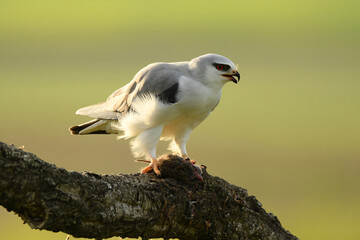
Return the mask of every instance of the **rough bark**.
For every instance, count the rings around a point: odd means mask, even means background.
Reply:
[[[192,175],[193,167],[177,156],[171,155],[163,157],[160,168],[162,177],[158,177],[154,174],[134,174],[102,175],[86,172],[70,172],[41,160],[35,155],[13,146],[0,142],[0,204],[9,211],[13,211],[23,219],[31,227],[37,229],[43,229],[55,232],[61,231],[76,237],[94,238],[99,239],[108,238],[113,236],[150,238],[213,239],[298,239],[287,231],[283,229],[277,217],[263,209],[260,202],[253,196],[248,196],[246,189],[232,185],[220,178],[211,176],[206,172],[206,168],[202,166],[202,173],[203,181],[199,181],[196,177]]]

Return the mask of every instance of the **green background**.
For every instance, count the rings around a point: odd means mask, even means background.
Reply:
[[[73,113],[78,108],[105,100],[111,92],[127,83],[139,69],[152,62],[189,60],[202,54],[212,52],[226,56],[238,64],[242,79],[238,85],[229,83],[224,87],[222,101],[216,110],[193,133],[188,144],[188,152],[198,163],[206,165],[210,173],[224,178],[231,183],[244,187],[261,202],[266,210],[277,215],[285,228],[301,239],[357,239],[360,234],[360,90],[360,5],[358,1],[124,1],[117,0],[97,1],[55,1],[43,0],[33,1],[1,0],[0,8],[0,141],[22,146],[47,161],[70,170],[109,174],[138,172],[144,165],[134,162],[127,141],[117,141],[114,136],[71,136],[67,129],[71,125],[80,123],[90,119]],[[18,239],[66,239],[66,234],[32,230],[13,214],[0,207],[0,238],[9,240]],[[161,145],[158,153],[164,153],[166,145]]]

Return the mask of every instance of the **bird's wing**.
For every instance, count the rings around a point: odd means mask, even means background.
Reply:
[[[104,102],[96,104],[81,108],[76,111],[76,114],[81,115],[89,116],[94,118],[101,119],[107,119],[112,120],[110,119],[116,120],[118,116],[118,113],[116,112],[107,110],[106,102]]]
[[[136,97],[148,95],[148,94],[156,96],[162,101],[169,104],[175,103],[179,100],[176,97],[178,91],[179,81],[180,78],[184,73],[183,69],[179,65],[166,63],[155,63],[157,64],[152,64],[144,68],[137,73],[131,82],[111,94],[105,102],[79,109],[76,113],[81,115],[85,115],[101,119],[116,119],[121,114],[128,112],[131,108],[131,104]]]
[[[160,98],[163,101],[167,103],[175,103],[176,101],[175,97],[178,87],[179,80],[181,73],[177,67],[171,64],[165,63],[158,63],[156,64],[152,64],[146,67],[139,72],[130,83],[111,94],[107,100],[107,107],[113,111],[122,113],[126,113],[131,107],[133,100],[137,97],[149,94],[153,95]]]

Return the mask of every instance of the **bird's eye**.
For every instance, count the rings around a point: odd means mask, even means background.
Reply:
[[[230,66],[225,64],[220,64],[217,63],[213,64],[214,66],[217,70],[226,72],[227,71],[230,69]]]
[[[216,67],[216,69],[221,71],[222,70],[224,69],[224,65],[220,64],[217,64]]]

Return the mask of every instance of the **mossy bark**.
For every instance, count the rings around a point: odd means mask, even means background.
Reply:
[[[171,154],[162,158],[160,168],[162,178],[152,174],[134,174],[102,175],[85,172],[70,172],[40,159],[35,155],[18,148],[0,142],[0,204],[9,211],[13,211],[34,229],[43,229],[55,232],[61,231],[76,237],[80,237],[101,239],[116,236],[147,239],[151,238],[208,239],[298,239],[287,231],[283,229],[278,219],[272,214],[265,211],[254,196],[248,196],[247,191],[243,188],[232,185],[220,178],[209,175],[202,166],[202,182],[192,175],[192,165]]]

